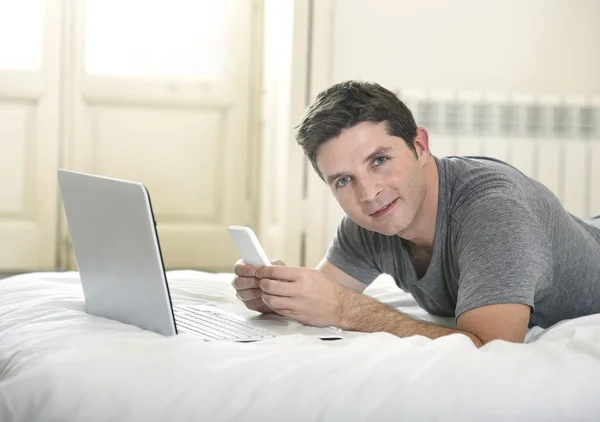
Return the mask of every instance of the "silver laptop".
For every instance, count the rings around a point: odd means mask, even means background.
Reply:
[[[122,180],[60,169],[58,175],[61,196],[73,244],[88,313],[115,320],[168,336],[183,333],[196,335],[208,340],[254,341],[279,336],[299,333],[324,339],[336,339],[343,338],[340,330],[328,327],[322,328],[303,325],[274,314],[260,314],[246,309],[243,304],[203,305],[189,305],[173,306],[163,263],[155,221],[148,191],[142,183]]]

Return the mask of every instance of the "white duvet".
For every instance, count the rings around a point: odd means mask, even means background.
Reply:
[[[348,333],[345,340],[326,342],[297,335],[253,343],[210,343],[186,335],[168,338],[127,325],[86,314],[77,273],[37,273],[0,280],[0,422],[25,421],[321,421],[600,421],[600,314],[563,322],[547,330],[533,329],[528,333],[528,345],[494,341],[477,350],[467,337],[457,334],[433,341],[423,337],[400,338],[384,333],[368,334]],[[236,302],[229,274],[212,274],[190,271],[168,272],[173,302]],[[452,321],[432,318],[417,308],[411,298],[397,289],[385,276],[367,289],[366,293],[409,313],[450,325]]]

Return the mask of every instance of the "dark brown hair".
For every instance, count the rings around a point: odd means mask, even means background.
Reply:
[[[324,179],[317,166],[316,160],[320,147],[326,142],[339,136],[344,129],[349,129],[362,122],[385,122],[388,135],[401,137],[415,154],[414,139],[417,133],[417,126],[410,110],[394,93],[376,83],[357,81],[347,81],[333,85],[320,93],[308,107],[300,123],[296,128],[296,139],[319,176]]]

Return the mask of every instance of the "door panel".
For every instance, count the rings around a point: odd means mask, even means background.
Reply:
[[[61,1],[30,0],[21,2],[0,2],[0,146],[2,153],[0,157],[0,251],[0,272],[51,270],[55,268],[57,199],[56,180],[59,146],[59,74],[61,7]]]
[[[223,167],[218,159],[199,161],[199,157],[224,157],[224,117],[218,110],[199,112],[195,110],[174,110],[168,107],[142,109],[134,107],[99,106],[91,108],[92,143],[95,171],[101,174],[117,174],[122,178],[143,180],[149,190],[156,205],[154,210],[158,220],[177,222],[205,222],[218,223],[223,203],[223,191],[220,186],[224,178]],[[176,162],[169,163],[173,167],[161,169],[163,161],[168,163],[171,155],[176,155]]]
[[[30,141],[32,137],[31,117],[34,106],[30,101],[6,101],[0,104],[0,120],[2,124],[0,128],[0,149],[4,152],[0,156],[0,179],[5,180],[17,180],[23,183],[5,184],[0,192],[0,211],[6,216],[10,215],[19,216],[31,216],[32,210],[31,203],[25,199],[31,199],[31,192],[24,192],[31,189],[31,184],[27,183],[27,173],[34,170],[33,155],[28,153],[32,146]]]
[[[122,2],[92,2],[94,9],[86,13],[87,2],[80,0],[75,5],[76,45],[73,55],[76,70],[71,99],[73,103],[72,131],[67,150],[67,168],[141,182],[148,187],[153,205],[166,268],[194,268],[206,270],[230,270],[238,257],[226,231],[229,224],[254,225],[256,161],[247,159],[254,154],[255,133],[250,106],[254,101],[253,68],[260,62],[254,47],[258,9],[253,0],[153,2],[144,15],[136,15],[130,4],[121,10]],[[103,44],[99,33],[115,26],[121,41],[129,50],[116,47],[115,38]],[[203,12],[224,24],[202,26],[188,14],[202,19]],[[166,39],[157,36],[154,28],[160,24],[173,28]],[[128,21],[112,21],[111,7],[130,17]],[[67,266],[75,268],[72,251],[66,250]],[[86,18],[91,26],[85,29]]]

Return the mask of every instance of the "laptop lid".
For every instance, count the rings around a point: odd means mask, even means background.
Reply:
[[[165,335],[177,334],[164,267],[149,195],[144,184],[60,169],[58,175],[61,196],[74,248],[75,256],[80,275],[88,313],[130,324]]]

